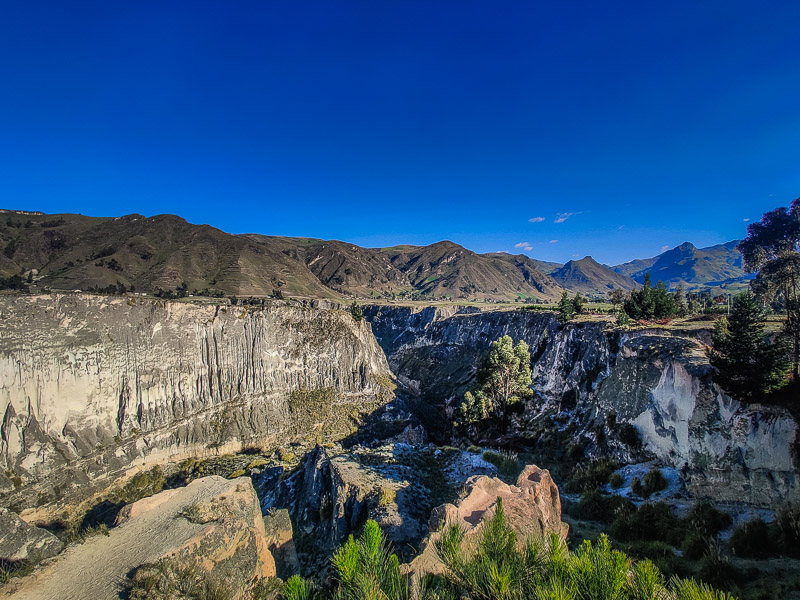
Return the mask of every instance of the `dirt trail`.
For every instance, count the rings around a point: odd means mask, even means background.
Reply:
[[[165,553],[187,542],[209,525],[205,524],[193,524],[177,515],[184,507],[230,489],[231,482],[220,477],[208,477],[179,490],[165,502],[111,529],[108,536],[100,535],[90,538],[83,544],[73,546],[27,578],[15,579],[0,589],[0,598],[12,598],[16,600],[114,600],[120,598],[121,585],[128,573],[143,563],[154,562]]]

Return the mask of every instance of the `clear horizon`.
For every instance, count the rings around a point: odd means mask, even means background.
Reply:
[[[795,101],[800,91],[799,3],[782,1],[759,5],[746,1],[677,2],[661,6],[625,1],[543,6],[465,1],[455,9],[440,2],[288,2],[240,5],[202,0],[188,6],[144,1],[130,5],[46,0],[39,3],[7,3],[0,8],[0,74],[7,87],[0,99],[0,174],[6,207],[94,215],[173,214],[229,232],[339,239],[362,246],[426,245],[446,238],[479,253],[503,251],[561,263],[589,255],[608,266],[653,256],[686,240],[701,248],[745,237],[747,224],[800,195],[800,122]]]

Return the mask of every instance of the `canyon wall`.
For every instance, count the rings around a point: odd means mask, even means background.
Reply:
[[[485,355],[492,341],[504,335],[527,341],[532,353],[534,397],[525,401],[524,410],[513,418],[511,432],[530,446],[540,443],[542,431],[568,431],[590,456],[609,453],[626,462],[651,457],[681,470],[689,492],[698,497],[775,507],[788,500],[800,500],[797,453],[798,424],[783,408],[758,404],[745,405],[728,397],[711,379],[712,368],[705,357],[703,341],[707,332],[660,329],[622,331],[606,323],[559,324],[553,313],[528,311],[476,312],[472,310],[371,306],[364,310],[397,378],[414,395],[442,407],[449,416],[474,380],[475,367]],[[623,423],[633,424],[642,440],[643,452],[636,453],[615,437]]]
[[[262,308],[183,302],[169,302],[134,296],[121,297],[75,294],[0,297],[0,503],[22,509],[58,501],[73,501],[127,470],[170,459],[238,449],[246,446],[275,447],[294,442],[309,444],[340,438],[355,431],[363,416],[392,399],[394,384],[386,360],[367,323],[355,321],[346,311],[312,308],[276,301]]]

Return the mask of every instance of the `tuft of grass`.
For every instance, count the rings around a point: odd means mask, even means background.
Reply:
[[[499,474],[509,478],[517,477],[520,471],[520,467],[517,454],[505,451],[485,450],[482,455],[483,459],[497,467]]]
[[[396,498],[396,491],[394,488],[387,486],[383,486],[380,491],[378,502],[378,506],[386,506],[391,504],[395,502]]]
[[[208,520],[198,503],[192,503],[180,511],[177,515],[179,518],[183,518],[194,524],[202,524],[208,522]]]

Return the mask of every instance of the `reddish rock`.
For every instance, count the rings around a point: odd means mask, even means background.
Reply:
[[[541,538],[552,531],[564,539],[569,527],[561,521],[561,507],[558,489],[548,471],[531,464],[521,472],[515,485],[509,485],[495,477],[482,476],[471,479],[467,485],[468,495],[456,505],[450,504],[441,505],[432,511],[430,522],[431,533],[423,545],[423,551],[409,566],[409,571],[419,575],[426,573],[442,573],[443,565],[435,554],[434,545],[445,525],[453,523],[460,525],[466,531],[465,540],[478,534],[484,520],[494,515],[498,498],[502,498],[503,506],[508,523],[518,535],[520,542],[531,536]]]

